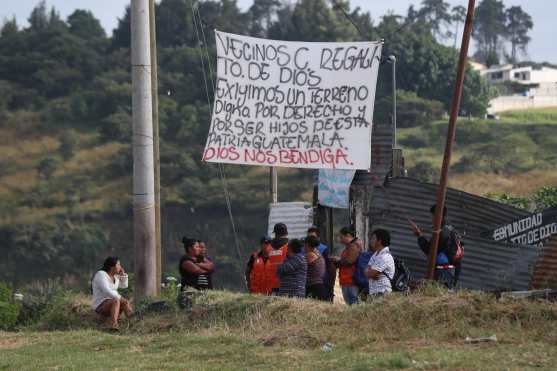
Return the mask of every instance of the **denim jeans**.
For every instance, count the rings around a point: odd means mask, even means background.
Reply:
[[[356,286],[344,286],[341,288],[342,292],[345,303],[349,305],[356,304],[359,302],[358,296],[359,292],[359,288]]]
[[[443,285],[448,289],[450,290],[454,288],[455,280],[455,271],[454,267],[449,269],[436,269],[434,279],[439,283]]]

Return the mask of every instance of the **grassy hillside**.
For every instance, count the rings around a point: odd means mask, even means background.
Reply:
[[[530,111],[516,111],[503,113],[500,120],[459,119],[457,125],[456,143],[452,158],[450,176],[450,185],[455,188],[464,190],[473,194],[484,195],[491,192],[525,195],[543,186],[551,186],[557,184],[557,114],[557,108],[547,108]],[[423,126],[398,130],[399,146],[403,148],[407,167],[411,176],[430,181],[437,181],[441,165],[446,136],[447,121],[439,121]]]
[[[0,333],[0,368],[29,370],[54,368],[71,369],[205,369],[209,370],[264,369],[347,369],[351,370],[386,369],[514,370],[537,369],[552,369],[557,361],[554,349],[557,344],[557,309],[554,304],[542,301],[536,302],[509,299],[498,301],[491,295],[464,291],[453,295],[431,287],[407,297],[397,295],[353,307],[273,297],[254,296],[224,292],[213,292],[198,298],[191,312],[172,310],[168,313],[146,315],[143,321],[133,321],[118,335],[106,334],[82,313],[89,313],[86,298],[73,296],[57,305],[58,315],[48,315],[33,329],[28,328],[20,332]],[[465,338],[496,335],[498,342],[469,344]],[[324,352],[321,347],[328,342],[332,344],[332,351]],[[60,330],[40,330],[48,327]]]
[[[17,283],[25,279],[41,279],[60,275],[60,268],[69,276],[88,278],[103,256],[110,253],[121,256],[129,268],[133,260],[133,247],[131,217],[131,149],[129,143],[106,140],[97,131],[63,128],[43,128],[41,115],[20,111],[12,114],[0,127],[0,234],[7,243],[1,245],[8,257],[3,273],[7,280]],[[240,258],[237,253],[226,209],[221,181],[214,166],[206,164],[197,172],[204,172],[208,181],[202,184],[196,176],[188,177],[188,160],[181,161],[179,149],[166,142],[162,147],[163,246],[165,273],[175,273],[175,264],[182,252],[179,242],[183,235],[197,236],[209,241],[212,256],[220,262],[217,284],[230,288],[242,287],[242,269],[245,258],[256,246],[257,239],[266,229],[268,194],[268,172],[267,168],[227,166],[228,184],[241,245]],[[483,196],[489,192],[525,195],[543,186],[557,185],[557,125],[548,122],[519,124],[503,116],[502,121],[460,120],[458,124],[457,141],[451,172],[451,186]],[[446,122],[435,122],[427,125],[399,130],[399,144],[403,149],[410,176],[436,182],[441,162],[446,128]],[[281,201],[310,200],[316,172],[311,170],[279,169],[279,197]],[[38,266],[31,276],[18,274],[28,269],[29,264]],[[69,255],[75,260],[70,267],[64,264]],[[557,110],[544,110],[543,114],[553,115]]]

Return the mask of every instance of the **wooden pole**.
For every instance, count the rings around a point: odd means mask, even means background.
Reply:
[[[448,180],[448,171],[451,159],[452,149],[454,143],[456,130],[456,123],[460,106],[464,77],[469,45],[472,29],[473,18],[475,9],[475,0],[469,0],[466,21],[464,29],[458,67],[457,76],[453,97],[449,124],[444,155],[441,173],[440,183],[437,194],[437,199],[434,220],[434,224],[430,249],[428,259],[427,279],[433,279],[436,263],[437,253],[440,236],[440,232],[443,216]]]
[[[151,66],[149,32],[149,5],[148,0],[131,0],[131,57],[132,79],[133,157],[133,210],[134,232],[135,262],[135,297],[136,301],[156,295],[155,218],[154,195],[153,142],[151,79]]]
[[[153,117],[153,135],[154,145],[153,149],[154,155],[154,173],[155,181],[154,185],[155,195],[155,233],[156,255],[156,276],[157,294],[160,294],[162,273],[162,249],[161,226],[160,176],[160,149],[159,126],[158,93],[158,64],[157,57],[156,26],[155,0],[149,0],[149,13],[150,35],[150,46],[152,73],[151,74]]]

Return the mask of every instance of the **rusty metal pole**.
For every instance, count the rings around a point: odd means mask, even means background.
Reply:
[[[470,39],[472,31],[472,26],[475,7],[475,0],[469,0],[466,21],[464,29],[461,47],[456,81],[451,108],[451,112],[444,155],[441,173],[440,183],[437,194],[437,198],[432,239],[428,259],[427,279],[433,279],[440,236],[440,232],[446,195],[448,179],[448,171],[451,159],[453,143],[455,139],[456,123],[460,106],[461,98]]]

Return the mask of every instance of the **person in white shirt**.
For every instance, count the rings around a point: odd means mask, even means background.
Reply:
[[[111,327],[116,330],[119,328],[118,321],[122,310],[128,318],[132,317],[133,312],[131,305],[127,299],[121,296],[118,292],[118,288],[127,288],[127,283],[128,277],[120,263],[118,257],[107,257],[104,262],[102,269],[95,273],[92,282],[92,291],[93,295],[92,302],[92,309],[98,313],[111,319]]]
[[[390,236],[389,232],[383,229],[377,229],[370,235],[369,244],[370,248],[373,252],[365,272],[366,275],[369,279],[369,293],[370,297],[383,295],[392,291],[391,282],[395,273],[395,265],[394,260],[389,250],[390,240]]]

